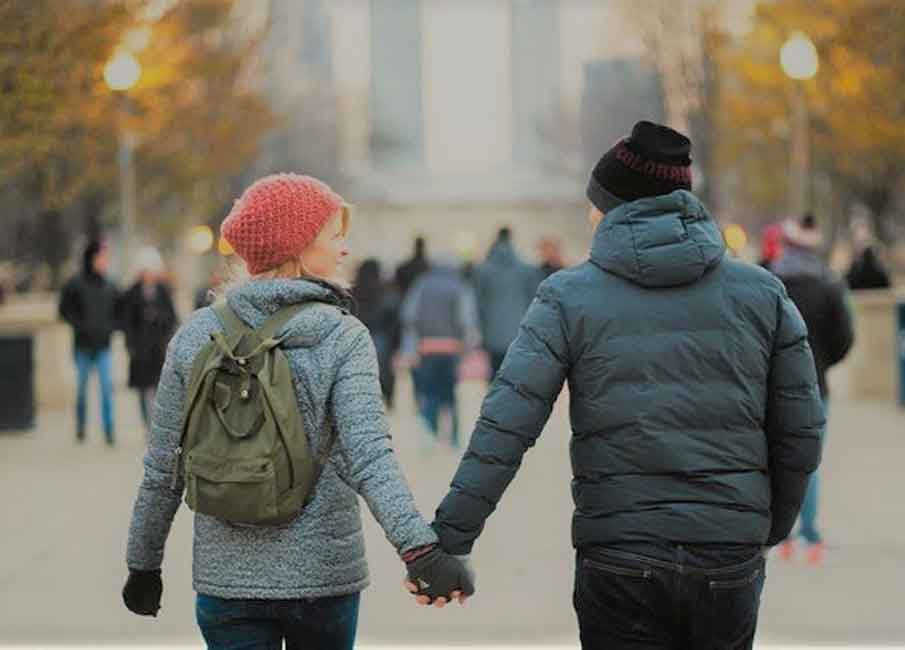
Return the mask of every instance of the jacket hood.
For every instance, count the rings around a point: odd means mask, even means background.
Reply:
[[[226,296],[226,301],[233,310],[245,323],[254,328],[260,327],[268,317],[284,306],[312,302],[322,302],[335,305],[347,311],[351,308],[351,298],[345,290],[325,282],[302,279],[276,279],[272,280],[252,280],[229,291]],[[339,321],[333,310],[313,310],[304,312],[302,317],[293,321],[295,334],[303,334],[312,343],[316,343],[332,331]]]
[[[694,283],[719,264],[724,256],[726,247],[718,226],[701,202],[691,192],[679,190],[666,195],[646,198],[625,204],[606,214],[595,232],[590,259],[598,267],[639,285],[652,288],[680,286]]]

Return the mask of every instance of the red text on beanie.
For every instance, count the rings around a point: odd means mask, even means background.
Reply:
[[[263,273],[299,256],[315,239],[322,228],[343,207],[343,200],[324,183],[311,177],[287,173],[268,176],[257,181],[245,190],[221,225],[221,235],[245,262],[251,275]]]

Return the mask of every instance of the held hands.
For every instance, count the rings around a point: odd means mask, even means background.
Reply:
[[[124,603],[129,610],[138,615],[156,617],[159,610],[162,593],[161,570],[142,571],[130,569],[128,578],[122,592]]]
[[[420,605],[433,605],[440,608],[457,599],[462,606],[474,592],[474,575],[467,556],[451,556],[436,546],[431,550],[407,562],[407,579],[404,584],[408,591],[416,596],[416,602]]]

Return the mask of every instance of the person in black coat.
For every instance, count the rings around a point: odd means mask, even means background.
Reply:
[[[109,262],[109,249],[103,241],[93,241],[84,249],[82,271],[68,281],[62,290],[58,310],[59,316],[72,327],[74,338],[74,355],[77,373],[76,438],[78,442],[84,441],[86,421],[86,394],[89,377],[96,370],[100,379],[101,415],[105,438],[108,445],[114,445],[114,410],[110,339],[119,322],[119,296],[117,287],[106,278]]]
[[[426,243],[424,237],[417,237],[414,244],[413,256],[400,265],[396,270],[395,277],[395,283],[403,300],[408,292],[420,275],[427,271],[430,265],[426,255]]]
[[[853,261],[846,278],[850,289],[855,290],[887,289],[891,287],[890,277],[880,258],[874,245],[867,245]]]
[[[139,278],[123,296],[121,310],[123,327],[130,359],[129,364],[128,385],[137,391],[142,418],[147,428],[150,423],[150,410],[165,358],[167,345],[178,324],[177,318],[169,287],[159,279],[163,271],[163,262],[156,249],[147,247],[140,250],[137,257]]]
[[[828,403],[829,393],[827,370],[845,358],[854,343],[854,328],[844,285],[831,273],[818,254],[823,241],[813,215],[805,215],[799,222],[788,221],[783,228],[784,241],[783,254],[771,269],[783,282],[791,299],[795,303],[807,326],[809,343],[813,352],[821,397],[825,408]],[[800,513],[799,535],[807,544],[807,558],[810,564],[821,564],[824,556],[823,540],[817,526],[819,473],[813,472]],[[793,538],[789,538],[781,546],[781,557],[788,560],[796,551]]]
[[[400,301],[405,301],[411,289],[420,276],[429,270],[430,264],[426,252],[426,240],[420,236],[415,239],[412,257],[401,264],[396,269],[394,278],[396,287],[399,293]],[[423,373],[416,367],[412,367],[411,372],[412,384],[415,402],[420,411],[424,402],[424,395],[422,377]]]
[[[358,268],[352,294],[357,305],[357,316],[369,330],[377,352],[381,388],[385,403],[389,409],[393,409],[395,389],[395,371],[393,365],[393,357],[399,348],[401,336],[400,314],[401,302],[399,295],[394,286],[385,284],[382,280],[380,263],[375,259],[371,258],[364,261]]]

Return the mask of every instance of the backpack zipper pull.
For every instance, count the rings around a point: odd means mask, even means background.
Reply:
[[[177,446],[174,452],[173,457],[172,469],[171,488],[172,491],[176,491],[179,474],[180,461],[183,450],[181,446]]]

